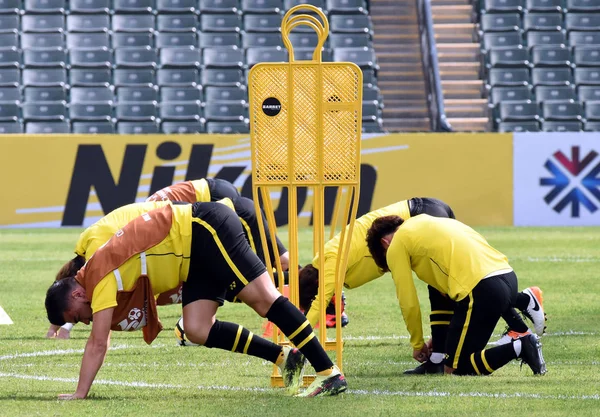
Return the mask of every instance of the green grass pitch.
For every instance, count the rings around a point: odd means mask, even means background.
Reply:
[[[350,324],[345,330],[344,368],[349,384],[348,392],[336,398],[304,399],[285,396],[283,391],[269,386],[270,364],[255,358],[212,349],[176,346],[172,331],[180,312],[180,306],[160,307],[159,312],[165,328],[151,347],[144,343],[140,332],[113,333],[111,348],[91,390],[89,400],[65,402],[56,400],[57,393],[74,393],[83,349],[89,333],[87,326],[81,324],[73,328],[71,340],[49,340],[44,338],[48,325],[43,304],[45,292],[59,267],[71,256],[80,229],[0,231],[0,305],[14,321],[14,325],[0,325],[0,416],[32,416],[37,415],[78,416],[87,415],[110,416],[172,415],[177,416],[476,416],[597,416],[600,405],[600,230],[596,228],[479,228],[480,232],[497,248],[507,255],[519,278],[519,289],[538,284],[544,291],[544,305],[549,317],[547,333],[542,339],[548,374],[536,378],[525,364],[521,369],[516,360],[487,378],[442,376],[406,377],[401,372],[416,365],[412,358],[406,330],[397,304],[392,280],[386,276],[358,289],[346,291]],[[227,304],[219,312],[219,319],[242,323],[256,334],[261,334],[262,319],[246,306]],[[308,262],[311,238],[307,230],[302,232],[300,241],[308,248],[301,254],[302,262]],[[418,285],[425,319],[429,310],[425,285]],[[504,328],[499,324],[493,337],[498,337]]]

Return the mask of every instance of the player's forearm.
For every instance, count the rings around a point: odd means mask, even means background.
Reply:
[[[102,365],[107,351],[108,345],[107,340],[101,341],[94,341],[91,337],[87,342],[82,361],[76,395],[81,398],[85,398],[89,391],[97,373]]]

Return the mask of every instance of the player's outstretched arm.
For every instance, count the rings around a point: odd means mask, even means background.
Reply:
[[[57,397],[63,400],[82,399],[86,398],[97,373],[103,363],[107,351],[112,317],[115,308],[109,308],[98,312],[93,315],[93,321],[92,330],[84,351],[77,390],[74,394],[61,394]]]

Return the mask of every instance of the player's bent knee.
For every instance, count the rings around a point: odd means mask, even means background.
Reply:
[[[210,332],[210,327],[199,325],[195,323],[192,325],[188,324],[189,322],[185,320],[185,333],[186,337],[190,342],[201,345],[205,345],[207,339]]]

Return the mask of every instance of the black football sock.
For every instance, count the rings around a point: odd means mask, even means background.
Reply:
[[[281,347],[274,343],[261,337],[255,335],[247,329],[240,325],[233,323],[216,320],[209,333],[208,337],[204,346],[211,348],[217,348],[254,356],[276,363],[282,349]]]

